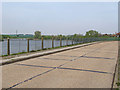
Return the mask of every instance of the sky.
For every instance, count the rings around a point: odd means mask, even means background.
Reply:
[[[85,32],[91,30],[95,30],[99,32],[100,33],[113,33],[118,32],[118,3],[116,2],[3,2],[2,5],[2,33],[5,34],[15,34],[17,29],[18,34],[22,34],[20,33],[27,34],[34,34],[34,32],[39,30],[44,35],[56,35],[61,34],[65,35],[78,34],[85,34]]]

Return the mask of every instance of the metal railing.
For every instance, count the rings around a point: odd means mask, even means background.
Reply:
[[[40,39],[32,39],[34,40],[28,39],[8,39],[4,41],[3,40],[2,47],[2,55],[9,55],[19,53],[29,52],[27,53],[41,50],[47,49],[66,46],[72,45],[85,43],[97,41],[104,41],[115,40],[111,38],[100,38],[96,37],[95,39],[95,37],[83,38],[74,38],[70,39],[66,38],[66,39],[59,38],[59,40],[57,37],[57,39],[53,37],[50,39],[44,39],[43,37]]]

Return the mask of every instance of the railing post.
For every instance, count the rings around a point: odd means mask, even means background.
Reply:
[[[27,52],[29,52],[29,39],[27,39]]]
[[[85,44],[85,38],[84,36],[83,41]]]
[[[83,36],[81,39],[81,43],[83,43]]]
[[[60,48],[62,45],[62,39],[61,41],[62,38],[60,36]]]
[[[68,47],[68,39],[67,37],[66,44]]]
[[[43,46],[43,37],[41,38],[42,44],[42,51],[44,47]]]
[[[81,42],[81,38],[79,38],[79,45]]]
[[[86,43],[86,36],[84,39],[84,43]]]
[[[52,48],[54,48],[54,35],[52,38]]]
[[[10,55],[10,39],[8,37],[7,42],[7,55]]]
[[[72,39],[72,46],[73,44],[73,37]]]

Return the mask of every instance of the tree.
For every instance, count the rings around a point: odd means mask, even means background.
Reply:
[[[91,30],[85,33],[87,34],[84,36],[89,37],[98,37],[99,35],[99,33],[97,31]]]
[[[39,31],[35,31],[34,35],[35,33],[34,38],[36,39],[40,39],[41,37],[41,32]]]

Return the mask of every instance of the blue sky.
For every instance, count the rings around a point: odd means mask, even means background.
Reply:
[[[118,3],[116,2],[25,2],[27,3],[23,2],[4,2],[2,8],[2,33],[7,34],[11,34],[16,32],[17,29],[18,33],[29,33],[34,34],[34,31],[39,30],[43,33],[42,34],[47,34],[54,35],[63,34],[65,35],[78,33],[76,34],[85,34],[85,32],[92,29],[92,30],[96,30],[101,33],[113,33],[118,32]]]

